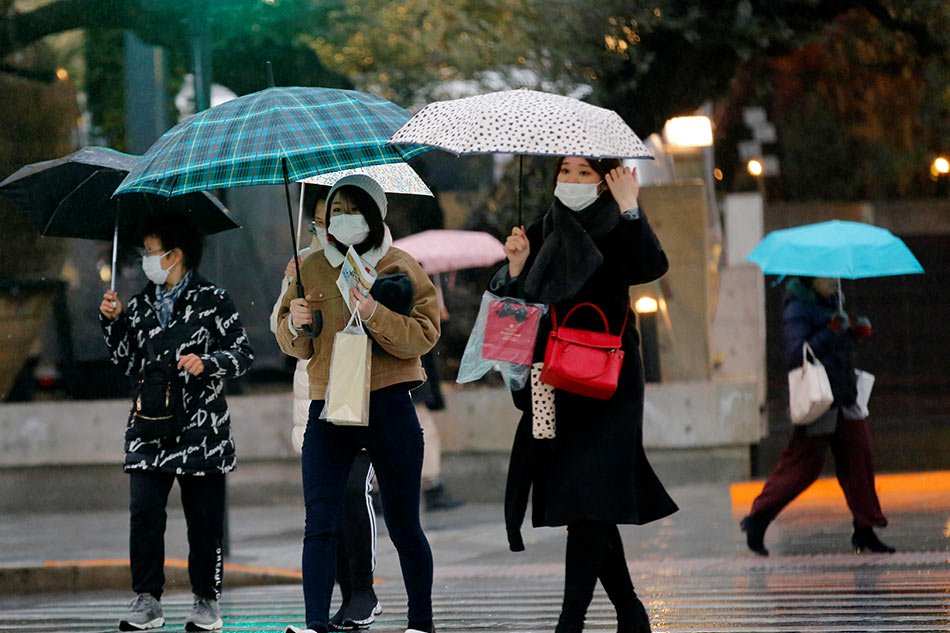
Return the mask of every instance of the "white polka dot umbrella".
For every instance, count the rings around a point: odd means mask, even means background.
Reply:
[[[432,146],[458,155],[467,154],[504,153],[532,155],[578,156],[597,159],[608,158],[650,158],[654,157],[641,140],[616,112],[568,97],[532,90],[518,89],[432,103],[426,106],[395,132],[389,142],[396,144],[418,144]]]
[[[386,193],[420,195],[432,197],[433,193],[408,163],[391,163],[390,164],[370,166],[344,170],[318,175],[304,179],[301,183],[331,186],[344,176],[355,174],[365,174],[377,181]]]
[[[528,155],[577,156],[596,159],[611,158],[654,158],[641,140],[616,112],[588,104],[573,98],[532,90],[518,89],[431,103],[427,105],[396,131],[389,141],[394,144],[414,144],[431,146],[457,155],[500,153]],[[519,224],[521,214],[519,184]]]

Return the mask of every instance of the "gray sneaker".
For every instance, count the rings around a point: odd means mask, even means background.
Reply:
[[[211,631],[220,630],[223,624],[221,617],[221,613],[218,601],[212,599],[202,598],[195,595],[191,614],[187,619],[185,623],[185,630],[191,632]]]
[[[129,608],[130,613],[127,617],[119,621],[118,627],[120,631],[138,631],[162,627],[165,622],[160,601],[147,593],[140,593],[131,602]]]

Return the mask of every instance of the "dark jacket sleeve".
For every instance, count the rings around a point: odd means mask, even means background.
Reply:
[[[628,248],[633,260],[630,266],[625,269],[627,285],[634,285],[647,283],[660,278],[668,271],[669,265],[666,255],[657,237],[649,224],[646,214],[641,210],[638,219],[622,219],[620,223],[620,229],[623,233],[624,248]]]
[[[803,344],[807,342],[820,361],[830,353],[836,333],[831,329],[816,321],[816,315],[801,301],[794,300],[787,303],[783,311],[783,330],[786,356],[788,371],[801,366],[803,361],[802,354]]]
[[[136,310],[136,301],[134,297],[123,312],[115,319],[109,319],[99,314],[100,324],[112,362],[120,368],[128,376],[137,375],[141,368],[142,356],[135,337],[130,330],[128,312]]]
[[[215,320],[215,329],[212,334],[216,340],[216,351],[201,355],[209,378],[235,378],[241,376],[249,369],[254,358],[254,354],[234,303],[224,289],[216,289],[215,294],[217,302]]]

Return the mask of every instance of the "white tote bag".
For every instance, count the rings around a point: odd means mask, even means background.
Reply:
[[[790,371],[788,375],[790,417],[794,425],[808,425],[816,420],[828,411],[833,401],[833,397],[829,380],[825,368],[814,353],[808,343],[803,343],[803,361],[801,367]]]
[[[861,416],[866,419],[869,415],[868,404],[875,380],[875,376],[872,374],[863,370],[855,369],[857,391],[856,404]]]
[[[368,426],[371,385],[371,344],[363,326],[358,310],[354,310],[346,328],[335,334],[332,347],[327,390],[324,408],[321,417],[336,425],[347,426]]]

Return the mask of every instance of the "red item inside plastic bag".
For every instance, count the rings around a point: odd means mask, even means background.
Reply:
[[[524,365],[531,365],[542,310],[538,307],[531,306],[516,300],[502,299],[490,301],[482,350],[482,358]]]

